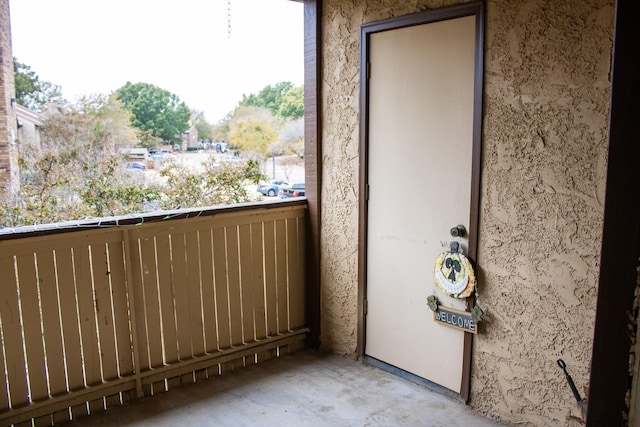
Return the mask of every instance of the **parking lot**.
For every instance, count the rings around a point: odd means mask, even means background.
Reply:
[[[298,158],[294,156],[278,156],[264,161],[262,167],[262,173],[267,177],[267,181],[274,179],[284,180],[290,183],[299,182],[304,182],[305,178],[304,169],[304,160]],[[235,156],[232,152],[222,153],[218,153],[213,149],[208,150],[204,150],[184,152],[175,152],[165,161],[174,161],[187,167],[193,170],[203,170],[202,164],[211,156],[222,162],[233,162],[246,160],[241,156]],[[161,179],[158,174],[159,170],[162,166],[161,162],[149,162],[147,168],[144,172],[144,176],[145,180],[157,180]],[[250,185],[248,188],[251,193],[260,196],[256,189],[256,185]]]

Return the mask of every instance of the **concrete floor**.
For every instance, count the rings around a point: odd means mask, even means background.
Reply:
[[[70,426],[235,426],[332,426],[445,426],[449,427],[464,426],[485,427],[501,425],[472,412],[470,408],[459,402],[369,365],[336,355],[307,350],[282,357],[201,382],[174,389],[167,392],[64,424]]]

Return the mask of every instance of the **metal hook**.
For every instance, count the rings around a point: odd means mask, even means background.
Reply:
[[[580,402],[582,399],[574,383],[572,378],[569,374],[567,370],[567,366],[563,359],[558,359],[557,362],[558,366],[563,370],[567,381],[572,392],[577,402]]]

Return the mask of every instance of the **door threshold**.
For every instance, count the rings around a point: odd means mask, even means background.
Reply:
[[[435,383],[426,379],[377,359],[370,356],[364,355],[362,360],[366,363],[370,365],[421,386],[432,391],[452,399],[466,404],[466,403],[459,393],[457,393],[441,385]]]

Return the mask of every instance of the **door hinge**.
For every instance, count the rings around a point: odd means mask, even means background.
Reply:
[[[368,300],[365,298],[363,301],[363,314],[366,316],[368,312]]]

